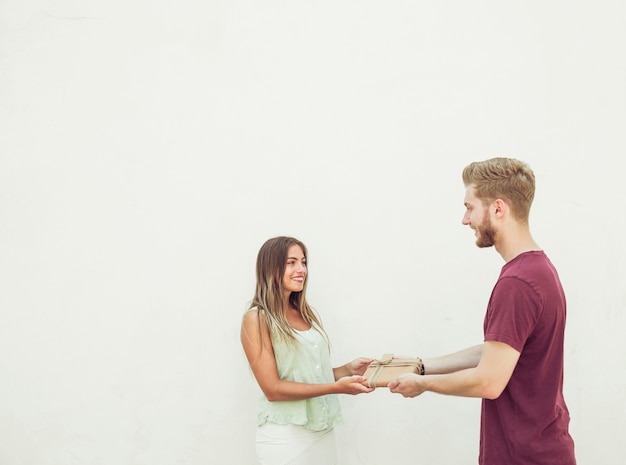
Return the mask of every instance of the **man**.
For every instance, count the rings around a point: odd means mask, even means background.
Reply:
[[[528,220],[535,189],[535,176],[527,164],[514,159],[495,158],[469,165],[462,171],[466,192],[464,204],[466,208],[462,223],[475,230],[477,247],[494,247],[506,262],[493,289],[484,320],[484,343],[450,355],[424,360],[424,375],[403,375],[389,384],[390,391],[409,397],[415,397],[427,391],[451,395],[482,398],[479,465],[575,465],[574,443],[569,433],[569,414],[563,395],[563,349],[566,314],[566,299],[556,270],[530,233]]]

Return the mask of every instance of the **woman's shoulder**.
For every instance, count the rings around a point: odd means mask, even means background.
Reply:
[[[265,320],[265,311],[257,306],[249,308],[244,314],[243,317],[243,322],[251,322],[258,323],[259,321],[264,322]]]

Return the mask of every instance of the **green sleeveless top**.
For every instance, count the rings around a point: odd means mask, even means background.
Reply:
[[[306,331],[296,331],[297,344],[290,345],[272,336],[272,343],[280,379],[310,384],[322,384],[331,383],[335,381],[331,365],[328,342],[317,329],[312,328]],[[338,397],[335,393],[303,400],[269,402],[265,396],[261,397],[258,404],[258,426],[262,425],[268,422],[279,424],[293,424],[302,426],[310,430],[318,431],[330,428],[343,423]]]

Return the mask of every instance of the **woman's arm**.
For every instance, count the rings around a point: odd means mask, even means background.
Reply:
[[[360,383],[366,379],[359,375],[343,377],[333,383],[321,384],[309,384],[283,380],[279,378],[268,328],[264,321],[264,316],[254,309],[245,314],[242,322],[241,333],[241,341],[251,369],[261,389],[269,401],[282,401],[306,399],[329,394],[358,394],[373,390]]]

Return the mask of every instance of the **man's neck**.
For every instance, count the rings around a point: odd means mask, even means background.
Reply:
[[[527,230],[522,231],[517,231],[514,233],[510,232],[508,235],[502,234],[498,236],[506,236],[504,240],[496,241],[495,247],[498,252],[507,263],[519,255],[526,252],[543,250],[535,241]]]

